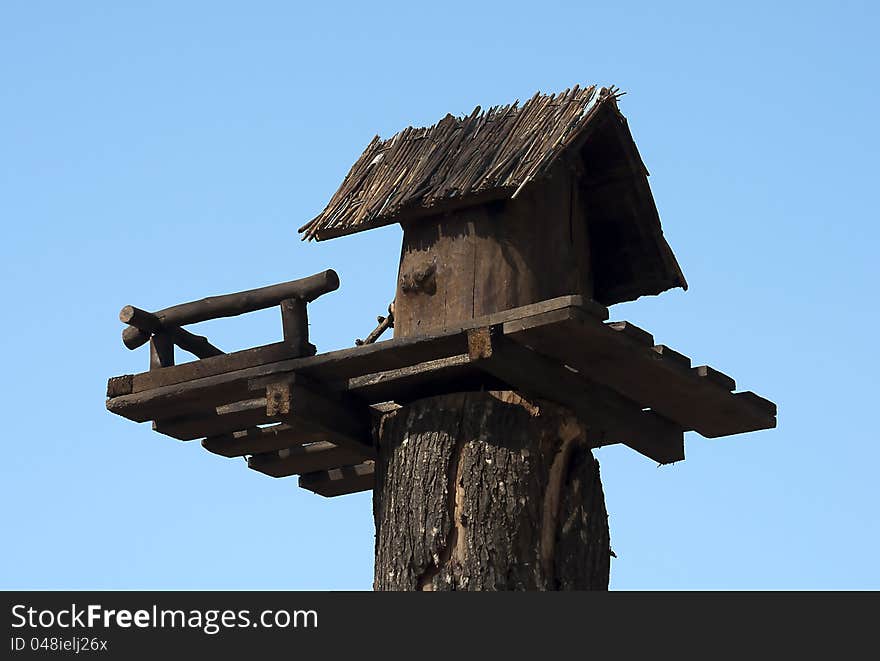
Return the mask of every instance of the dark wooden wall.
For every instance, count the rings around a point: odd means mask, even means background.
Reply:
[[[457,322],[563,295],[578,294],[593,297],[585,206],[578,198],[579,192],[570,170],[560,161],[549,179],[524,190],[515,200],[487,203],[413,221],[404,225],[404,235],[395,303],[395,337],[406,337],[453,325]]]

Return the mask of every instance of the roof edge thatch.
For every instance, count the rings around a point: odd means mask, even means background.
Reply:
[[[449,114],[432,127],[408,128],[383,141],[379,136],[373,138],[323,211],[299,229],[304,239],[325,240],[487,201],[515,198],[524,188],[548,175],[552,165],[561,154],[582,140],[585,132],[600,109],[607,106],[616,109],[616,100],[623,94],[613,87],[575,87],[558,94],[544,95],[537,93],[520,107],[519,102],[482,111],[478,105],[469,116],[455,117]]]

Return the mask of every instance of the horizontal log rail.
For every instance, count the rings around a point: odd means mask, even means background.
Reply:
[[[565,296],[465,321],[419,336],[412,336],[314,355],[295,355],[289,340],[167,368],[112,378],[108,383],[106,409],[135,422],[154,421],[154,429],[172,438],[201,441],[205,450],[227,457],[252,457],[249,466],[273,476],[300,474],[300,486],[329,497],[372,488],[374,467],[371,431],[377,411],[386,412],[417,399],[450,393],[486,390],[513,390],[538,401],[547,400],[571,409],[588,427],[591,448],[621,442],[663,465],[684,458],[684,433],[692,430],[711,438],[776,427],[776,405],[748,391],[737,393],[734,379],[706,365],[692,366],[690,358],[656,341],[651,333],[626,322],[607,322],[608,310],[578,296]],[[292,322],[284,335],[297,338],[305,328]],[[156,353],[163,349],[160,334]]]
[[[293,345],[299,356],[314,353],[314,347],[308,341],[308,328],[306,304],[339,287],[339,278],[335,270],[329,269],[305,278],[230,294],[204,298],[151,312],[129,305],[122,308],[118,317],[126,326],[122,333],[123,345],[132,350],[151,342],[151,368],[173,365],[173,353],[170,349],[170,342],[201,359],[224,354],[222,350],[210,343],[206,337],[194,334],[181,327],[185,325],[219,318],[235,316],[275,306],[281,307],[285,341]]]
[[[204,358],[224,354],[224,352],[209,342],[206,337],[194,334],[178,326],[163,327],[161,320],[154,314],[129,305],[122,308],[119,316],[121,321],[146,333],[151,334],[162,332],[167,333],[174,344],[200,358]]]
[[[309,303],[324,294],[336,290],[339,286],[339,278],[335,271],[329,270],[304,278],[283,283],[236,293],[207,298],[174,306],[152,313],[162,328],[185,325],[218,318],[235,316],[279,305],[284,299],[301,299]],[[128,322],[122,317],[131,314],[132,306],[127,306],[120,312],[120,320],[131,325],[123,331],[123,343],[130,349],[136,349],[150,340],[150,334],[158,330],[146,330],[135,323],[144,319],[134,314]]]

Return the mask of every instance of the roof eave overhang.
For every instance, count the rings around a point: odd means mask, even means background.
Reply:
[[[349,228],[330,228],[317,231],[313,236],[318,241],[332,239],[398,223],[405,225],[411,222],[434,216],[440,216],[466,208],[491,202],[510,199],[516,190],[514,187],[499,187],[469,195],[442,199],[428,206],[417,204],[403,208]]]

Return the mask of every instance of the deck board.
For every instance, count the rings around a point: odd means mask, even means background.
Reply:
[[[433,334],[384,342],[294,359],[283,343],[111,379],[107,409],[137,422],[154,420],[157,431],[184,440],[204,438],[203,447],[221,456],[255,456],[254,463],[276,472],[303,473],[300,484],[326,496],[369,488],[373,469],[323,465],[322,461],[346,463],[369,458],[369,409],[385,402],[404,403],[423,397],[457,391],[508,388],[555,401],[575,410],[595,432],[594,447],[620,441],[662,464],[683,459],[683,430],[692,430],[711,438],[775,427],[776,405],[750,391],[733,393],[734,379],[706,365],[691,368],[690,357],[655,342],[652,334],[627,322],[606,322],[608,311],[577,296],[568,296],[468,321]],[[289,394],[290,414],[278,415],[265,398],[273,388]],[[468,335],[490,332],[496,353],[474,354]],[[323,452],[302,450],[317,442],[328,442],[341,447]],[[279,452],[285,453],[285,462],[274,468]]]

